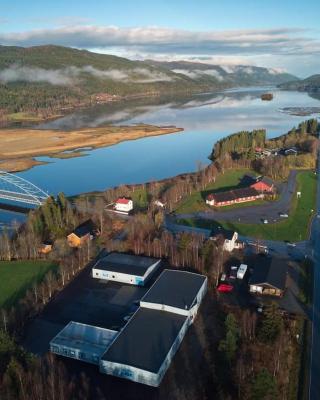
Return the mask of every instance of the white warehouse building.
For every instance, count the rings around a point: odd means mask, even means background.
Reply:
[[[113,252],[99,259],[92,268],[92,274],[93,278],[113,281],[135,285],[143,286],[161,264],[161,260],[149,257]]]
[[[160,276],[142,299],[138,310],[117,337],[101,359],[100,368],[101,372],[152,386],[159,386],[161,381],[182,341],[188,328],[192,323],[207,289],[207,278],[202,275],[182,271],[170,270],[164,270]]]
[[[155,387],[159,386],[190,325],[192,324],[207,290],[207,278],[203,275],[177,270],[164,270],[144,296],[140,302],[140,306],[133,316],[119,332],[107,329],[71,322],[50,342],[50,351],[56,354],[99,365],[100,372]]]

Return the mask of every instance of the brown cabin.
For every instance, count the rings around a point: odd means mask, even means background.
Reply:
[[[48,241],[43,242],[40,246],[38,250],[40,254],[44,254],[45,255],[51,252],[53,247],[53,246],[52,242]]]
[[[97,230],[95,225],[92,221],[91,219],[86,221],[80,225],[72,232],[67,236],[67,241],[70,247],[80,247],[86,242],[93,239],[93,237],[97,235]]]

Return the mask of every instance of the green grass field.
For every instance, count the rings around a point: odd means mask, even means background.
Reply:
[[[303,194],[299,200],[295,195],[293,197],[289,214],[289,218],[280,222],[269,224],[250,224],[223,222],[219,222],[202,219],[179,219],[179,223],[202,228],[211,229],[215,226],[220,225],[227,229],[232,229],[245,236],[273,240],[284,240],[295,241],[306,240],[309,236],[309,229],[311,218],[313,217],[315,208],[316,196],[317,177],[310,171],[300,171],[297,176],[297,190]]]
[[[41,282],[45,275],[50,270],[55,271],[58,266],[50,261],[39,261],[0,261],[0,308],[4,307],[7,308],[14,305],[19,299],[23,297],[29,288],[35,283]]]
[[[241,180],[245,174],[255,174],[255,172],[251,170],[247,169],[233,169],[227,171],[223,174],[219,175],[214,183],[209,184],[204,190],[193,193],[181,202],[178,205],[175,211],[178,214],[184,214],[197,212],[207,210],[212,210],[213,208],[205,204],[205,200],[208,194],[215,192],[215,193],[229,190],[237,187],[241,187]],[[249,203],[244,203],[231,206],[223,207],[223,210],[234,208],[237,208],[250,205]],[[257,202],[251,202],[255,204],[260,204],[264,201]]]

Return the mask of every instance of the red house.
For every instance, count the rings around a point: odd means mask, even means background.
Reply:
[[[264,177],[260,179],[256,179],[258,180],[249,186],[261,193],[272,193],[274,190],[274,184],[271,179]]]
[[[257,200],[263,198],[263,194],[259,192],[255,189],[251,187],[245,187],[247,188],[242,188],[231,190],[227,192],[222,192],[209,194],[206,199],[206,204],[217,207],[224,206],[245,202],[249,202]]]

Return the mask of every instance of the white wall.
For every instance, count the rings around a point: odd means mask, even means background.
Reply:
[[[64,345],[64,346],[58,344],[50,343],[50,351],[53,353],[67,357],[72,358],[96,365],[99,365],[100,358],[100,354],[76,348],[72,346],[68,346]]]
[[[93,278],[107,280],[113,281],[130,284],[133,285],[138,285],[143,286],[144,284],[144,277],[132,275],[111,271],[101,270],[97,268],[92,268],[92,274]]]
[[[257,293],[255,292],[262,293],[263,289],[261,286],[251,285],[250,286],[250,292]]]
[[[121,273],[112,271],[102,270],[98,268],[92,267],[92,277],[98,279],[108,280],[135,285],[143,286],[146,282],[152,275],[152,273],[161,265],[161,260],[158,260],[148,268],[144,276],[139,276]]]
[[[207,291],[207,279],[206,279],[200,289],[197,295],[194,300],[193,304],[191,305],[190,309],[186,309],[178,308],[170,306],[164,304],[160,304],[142,301],[140,301],[140,306],[146,308],[164,311],[170,312],[181,315],[192,317],[193,320],[197,313],[202,300],[205,295]]]
[[[133,208],[133,204],[132,200],[128,200],[130,201],[126,204],[119,203],[115,203],[115,209],[119,211],[128,212],[132,210]]]

